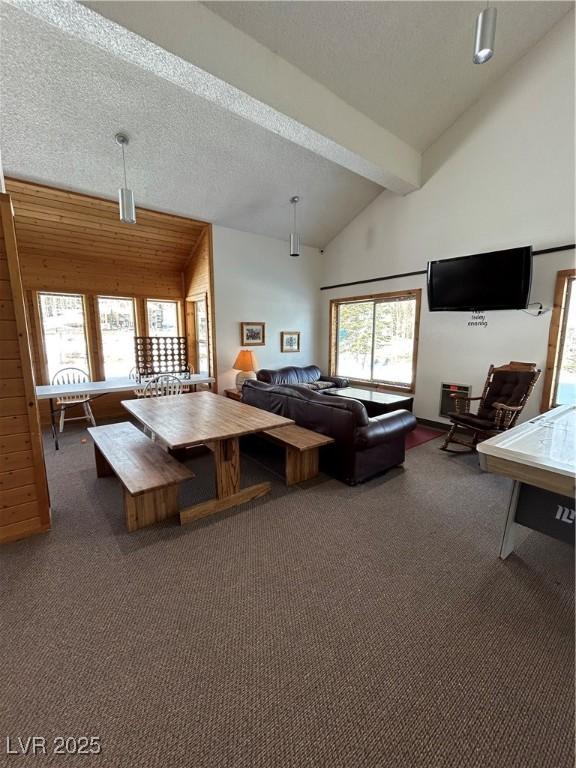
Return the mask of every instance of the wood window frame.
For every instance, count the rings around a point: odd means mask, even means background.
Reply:
[[[212,368],[211,344],[211,320],[208,291],[204,291],[194,294],[188,295],[185,301],[186,306],[189,303],[193,305],[193,309],[192,316],[189,318],[186,311],[186,307],[184,308],[185,322],[185,333],[187,340],[187,344],[189,359],[194,368],[195,372],[199,372],[198,336],[197,332],[196,315],[196,304],[203,303],[205,307],[207,322],[207,334],[209,375],[213,376]]]
[[[164,298],[153,296],[146,296],[142,298],[143,306],[143,310],[142,323],[136,322],[139,327],[141,323],[145,330],[145,334],[140,332],[140,326],[138,330],[139,335],[150,336],[150,332],[148,320],[148,310],[147,303],[154,301],[165,303],[172,303],[176,304],[178,336],[184,336],[185,323],[183,301],[178,299],[170,298]]]
[[[576,277],[576,269],[559,270],[556,279],[552,315],[550,325],[543,389],[540,412],[547,411],[554,407],[554,400],[556,392],[561,349],[564,336],[569,283]]]
[[[80,296],[83,302],[84,322],[84,329],[89,367],[89,375],[92,380],[105,381],[103,350],[100,329],[98,307],[98,297],[132,299],[135,313],[136,335],[148,337],[147,300],[176,303],[177,307],[178,334],[182,336],[185,325],[183,314],[183,301],[178,299],[153,296],[136,296],[127,294],[79,291],[43,290],[30,290],[29,315],[33,356],[38,382],[44,384],[50,384],[48,369],[40,300],[40,294]]]
[[[138,303],[140,299],[134,296],[126,295],[121,296],[113,294],[100,293],[96,294],[91,294],[87,297],[90,315],[93,319],[94,326],[91,328],[97,352],[95,363],[98,371],[99,380],[106,380],[105,373],[105,363],[101,329],[100,316],[99,299],[108,299],[128,301],[132,302],[134,322],[134,334],[136,337],[139,333]],[[136,353],[134,359],[134,367],[136,364]]]
[[[42,312],[40,299],[41,295],[72,296],[77,296],[81,298],[84,323],[84,334],[88,364],[88,375],[91,380],[98,380],[100,372],[97,350],[99,335],[94,334],[92,326],[93,308],[90,304],[90,296],[82,292],[74,291],[40,290],[32,292],[33,302],[33,320],[37,327],[37,347],[38,355],[37,360],[39,368],[40,377],[45,384],[52,384],[49,374]]]
[[[411,383],[406,386],[394,384],[379,380],[349,379],[352,384],[356,384],[377,389],[382,389],[413,394],[415,390],[419,337],[419,331],[422,288],[399,291],[339,298],[330,300],[329,333],[329,371],[331,376],[337,375],[338,311],[339,306],[343,304],[367,302],[371,301],[376,303],[380,301],[398,300],[404,298],[414,298],[416,302],[415,321],[412,356],[412,370]]]

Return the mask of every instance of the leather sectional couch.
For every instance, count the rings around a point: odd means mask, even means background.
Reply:
[[[369,418],[363,405],[358,401],[346,398],[337,398],[297,385],[274,385],[260,381],[248,380],[242,390],[243,402],[292,419],[299,425],[334,438],[335,443],[323,448],[320,455],[320,463],[322,470],[351,485],[364,481],[404,462],[405,454],[405,435],[417,426],[415,417],[409,411],[401,410]]]
[[[337,388],[348,387],[349,383],[348,379],[341,377],[331,377],[323,375],[320,368],[314,365],[302,367],[290,366],[278,369],[260,369],[257,373],[257,380],[268,384],[281,385],[297,385],[304,386],[312,390],[319,390],[331,388]]]

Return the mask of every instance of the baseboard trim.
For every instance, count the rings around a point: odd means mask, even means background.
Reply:
[[[450,428],[450,424],[445,423],[427,419],[417,417],[417,421],[420,425],[439,430],[445,433]]]

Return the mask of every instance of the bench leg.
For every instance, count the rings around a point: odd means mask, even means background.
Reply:
[[[287,446],[286,451],[286,465],[285,469],[286,483],[288,486],[306,481],[317,476],[319,472],[319,452],[318,448],[309,449],[305,451],[301,451],[291,446]]]
[[[146,492],[135,496],[130,495],[127,490],[123,488],[124,498],[125,523],[128,531],[131,532],[163,520],[178,514],[178,485],[175,485]]]
[[[114,472],[96,444],[94,444],[94,449],[96,469],[97,477],[102,477],[113,476]]]

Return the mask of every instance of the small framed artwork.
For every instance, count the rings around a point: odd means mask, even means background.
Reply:
[[[261,346],[265,345],[265,323],[261,322],[241,322],[241,346]]]
[[[300,352],[300,331],[282,331],[281,334],[281,352]]]

